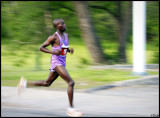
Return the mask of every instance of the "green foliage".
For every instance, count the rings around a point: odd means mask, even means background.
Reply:
[[[50,62],[51,55],[44,53],[40,52],[38,48],[46,39],[50,34],[46,30],[46,24],[44,15],[45,11],[51,11],[51,20],[53,21],[56,18],[60,18],[64,19],[67,27],[67,31],[69,35],[70,45],[73,45],[75,52],[73,55],[69,54],[67,56],[67,65],[66,67],[70,74],[76,82],[76,88],[87,88],[99,85],[103,85],[109,82],[137,78],[130,76],[129,77],[130,71],[116,70],[111,69],[99,70],[93,69],[89,67],[92,65],[92,59],[81,37],[81,32],[78,21],[74,6],[73,1],[6,1],[2,1],[1,4],[1,57],[1,70],[2,85],[16,86],[21,76],[25,76],[28,80],[45,80],[49,74]],[[117,7],[118,1],[88,1],[89,5],[90,15],[97,34],[101,42],[102,49],[107,55],[108,60],[113,64],[117,64],[118,62],[117,49],[118,45],[117,40],[117,28],[116,21],[111,13],[118,16]],[[147,64],[155,63],[159,63],[159,1],[147,1],[147,54]],[[127,63],[132,65],[132,28],[130,28],[128,39],[127,48]],[[52,87],[64,87],[63,79],[58,79]],[[110,12],[103,9],[97,9],[90,6],[97,5],[107,8]],[[127,4],[125,0],[122,5],[124,11]],[[87,86],[81,86],[80,83],[87,83]],[[55,28],[51,28],[52,33],[57,30]],[[159,74],[157,72],[150,74]],[[51,46],[47,48],[51,50]],[[52,22],[47,24],[52,25]]]
[[[81,37],[81,33],[78,23],[79,25],[78,20],[76,15],[74,5],[72,1],[65,1],[61,2],[57,1],[37,1],[39,2],[31,1],[2,1],[2,9],[1,7],[2,13],[1,11],[2,15],[1,22],[2,23],[1,32],[2,41],[5,40],[9,40],[8,43],[16,40],[24,42],[42,43],[47,37],[48,35],[45,29],[46,25],[44,21],[44,11],[47,10],[51,11],[52,21],[56,18],[63,18],[65,21],[67,25],[67,31],[72,39]],[[125,8],[128,3],[127,1],[89,1],[88,3],[91,17],[97,34],[100,40],[108,40],[117,42],[118,37],[116,21],[114,17],[119,15],[118,12],[118,6],[119,2],[120,2],[122,6],[122,10],[121,12],[125,11]],[[158,1],[147,1],[147,41],[150,43],[157,41],[156,42],[155,44],[159,45],[159,37],[159,26],[159,6]],[[107,9],[107,10],[95,8],[91,6],[100,6],[103,8]],[[130,38],[132,35],[132,28],[130,28],[129,35]],[[133,39],[128,38],[127,42]],[[57,29],[53,28],[53,32]]]
[[[4,26],[6,32],[9,36],[8,42],[16,41],[21,42],[28,42],[39,43],[39,40],[43,40],[44,39],[45,29],[44,31],[45,26],[44,21],[44,10],[43,3],[39,2],[35,2],[15,1],[9,1],[11,2],[6,2],[1,5],[3,5],[2,10],[3,11],[5,11],[1,13],[5,15],[2,15],[2,19],[7,19],[7,21],[2,21],[2,24],[4,24],[3,28]]]
[[[146,13],[147,17],[147,38],[149,42],[154,40],[155,38],[159,36],[159,1],[156,1],[152,2],[154,1],[151,1],[147,2],[147,15]]]
[[[108,10],[113,11],[114,11],[116,6],[115,7],[116,2],[111,1],[107,2],[90,1],[88,5],[89,5],[90,13],[91,18],[95,28],[95,30],[100,40],[108,40],[117,41],[117,34],[116,30],[117,32],[116,26],[117,28],[116,21],[110,13],[103,9],[95,9],[94,7],[90,7],[94,5],[99,6],[103,6],[101,7],[106,8],[107,5]]]
[[[7,49],[12,52],[5,52],[6,49],[2,49],[3,52],[1,56],[6,56],[10,55],[14,58],[15,57],[21,57],[24,59],[15,59],[13,65],[21,67],[24,64],[28,62],[25,60],[26,56],[29,56],[31,52],[35,55],[36,54],[34,62],[41,63],[37,53],[39,47],[47,38],[50,34],[46,31],[46,25],[44,15],[45,11],[51,11],[51,20],[53,21],[56,18],[60,18],[64,19],[67,27],[67,31],[69,35],[70,45],[85,46],[81,37],[81,31],[79,27],[79,23],[77,17],[74,6],[73,1],[26,1],[2,1],[1,8],[1,45],[8,45]],[[117,50],[118,44],[117,37],[118,37],[116,21],[113,15],[118,15],[118,10],[117,6],[119,1],[90,1],[88,2],[90,14],[93,25],[101,43],[102,48],[105,53],[107,53],[107,57],[113,64],[118,62]],[[153,55],[153,60],[148,63],[159,63],[159,50],[158,52],[159,46],[159,1],[147,1],[147,50],[152,57]],[[129,47],[126,52],[130,53],[132,42],[132,27],[130,27],[129,34],[127,41],[127,47]],[[82,56],[78,59],[78,63],[89,65],[92,64],[90,55],[88,60]],[[122,0],[122,12],[124,11],[128,2]],[[94,5],[103,7],[107,9],[109,10],[99,9],[92,7],[90,7]],[[22,50],[21,54],[17,52],[16,49]],[[52,28],[52,33],[57,30],[54,28]],[[37,68],[41,68],[37,65],[33,64]],[[80,49],[78,53],[83,53]],[[130,60],[131,56],[126,57]],[[26,47],[29,48],[27,51]],[[52,22],[51,23],[48,24],[52,25]],[[126,55],[132,55],[128,54]]]
[[[61,18],[64,19],[65,23],[66,23],[67,31],[69,35],[69,37],[74,38],[72,39],[76,38],[80,38],[81,36],[79,27],[78,23],[78,19],[77,19],[76,15],[72,1],[66,1],[60,2],[56,1],[52,1],[50,4],[50,8],[52,12],[51,11],[52,15],[52,18],[53,20],[57,18]],[[54,30],[55,31],[56,31],[55,27]]]
[[[116,19],[115,21],[115,16],[117,16],[119,12],[117,11],[118,9],[118,2],[120,2],[122,6],[122,11],[120,12],[124,12],[126,7],[128,3],[128,1],[89,1],[90,14],[95,28],[96,33],[98,36],[101,42],[101,45],[104,50],[108,56],[107,59],[110,59],[115,62],[118,60],[117,51],[117,50],[113,52],[110,55],[110,51],[106,49],[112,49],[115,47],[109,48],[111,47],[105,46],[105,43],[109,42],[116,43],[118,42],[118,34],[117,30],[118,28]],[[152,60],[152,63],[160,63],[158,62],[159,58],[159,23],[159,1],[147,1],[147,6],[146,13],[147,19],[146,17],[147,33],[147,50],[150,50],[155,51],[154,58],[155,58],[153,62]],[[132,22],[131,22],[129,30],[129,32],[126,44],[128,45],[130,42],[132,45]],[[118,44],[115,48],[117,49]],[[95,7],[100,6],[97,8]]]

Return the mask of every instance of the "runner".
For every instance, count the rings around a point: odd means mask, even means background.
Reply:
[[[40,50],[41,51],[47,53],[52,54],[51,59],[51,64],[50,73],[47,79],[48,80],[43,81],[27,82],[27,80],[23,77],[21,78],[19,83],[18,86],[18,93],[20,94],[23,89],[27,87],[36,86],[42,86],[49,87],[59,76],[65,80],[68,84],[68,88],[67,90],[69,102],[70,107],[67,110],[67,114],[71,116],[79,116],[83,115],[83,113],[74,108],[73,102],[73,98],[74,86],[75,83],[70,76],[65,67],[66,65],[66,58],[67,52],[71,52],[69,53],[73,54],[74,50],[73,48],[69,49],[68,33],[64,33],[66,30],[66,26],[63,19],[55,19],[53,22],[54,27],[58,30],[53,34],[54,35],[49,36],[47,40],[41,45]],[[45,48],[51,44],[52,46],[52,51]]]

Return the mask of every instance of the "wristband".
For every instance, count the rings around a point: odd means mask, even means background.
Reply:
[[[70,51],[68,48],[67,52],[71,52]]]

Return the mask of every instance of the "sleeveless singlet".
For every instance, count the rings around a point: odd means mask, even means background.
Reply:
[[[51,61],[51,68],[48,70],[52,71],[56,71],[54,70],[56,66],[61,65],[66,66],[66,56],[56,55],[52,54]],[[53,47],[52,45],[52,50],[55,51],[62,48],[63,45],[66,46],[70,45],[69,44],[67,36],[64,34],[65,38],[65,40],[61,39],[63,38],[58,34],[58,32],[55,33],[58,35],[60,42],[60,46]]]

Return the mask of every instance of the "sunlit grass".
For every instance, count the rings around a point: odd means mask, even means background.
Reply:
[[[49,72],[51,55],[46,53],[40,52],[37,45],[28,45],[20,46],[19,48],[15,48],[9,47],[6,45],[1,45],[1,85],[4,86],[17,86],[19,79],[23,76],[29,80],[27,81],[45,80],[47,79]],[[67,65],[66,67],[70,75],[76,83],[75,86],[76,89],[83,89],[97,86],[111,83],[117,81],[139,78],[131,75],[132,71],[133,70],[128,70],[106,69],[95,69],[91,68],[92,64],[93,64],[92,59],[90,56],[89,51],[83,43],[81,43],[81,45],[72,44],[72,47],[73,45],[75,51],[73,55],[68,53],[67,56]],[[54,89],[62,88],[66,88],[67,86],[66,82],[61,78],[59,77],[53,84],[50,88],[56,88]],[[127,50],[127,54],[128,64],[131,64],[132,56],[132,50]],[[35,62],[36,62],[36,55],[40,61],[39,66],[40,64],[40,70],[37,70]],[[104,50],[110,54],[116,50],[112,48],[109,48]],[[147,51],[147,57],[151,55],[152,55],[152,51]],[[159,74],[159,72],[152,72],[150,71],[147,73],[152,74]],[[47,48],[51,50],[51,46]],[[150,59],[152,58],[147,58]]]

